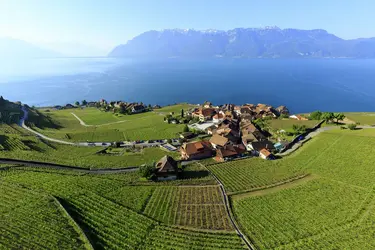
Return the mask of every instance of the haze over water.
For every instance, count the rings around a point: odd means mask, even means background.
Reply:
[[[9,61],[0,63],[2,69],[0,73],[0,95],[13,101],[19,100],[30,105],[42,106],[72,103],[83,100],[93,101],[103,98],[107,100],[141,101],[145,103],[165,105],[181,102],[202,103],[207,99],[215,104],[234,103],[238,104],[247,103],[267,103],[275,106],[286,105],[293,112],[308,112],[313,110],[336,111],[375,111],[375,60],[333,59],[230,59],[226,58],[204,59],[186,59],[142,60],[99,58],[64,58],[62,59],[40,59],[21,61]]]

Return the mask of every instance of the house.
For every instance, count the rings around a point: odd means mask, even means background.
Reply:
[[[151,108],[156,109],[160,109],[162,107],[159,105],[155,105]]]
[[[224,119],[224,115],[221,113],[217,113],[219,114],[215,114],[213,117],[213,122],[215,123],[219,123],[223,121]]]
[[[276,111],[280,114],[288,115],[289,113],[289,111],[287,107],[285,106],[280,106],[276,108]]]
[[[87,105],[89,107],[96,107],[96,102],[88,102]]]
[[[241,131],[243,135],[249,134],[250,133],[254,133],[255,131],[259,131],[258,130],[255,126],[254,124],[250,123],[246,123],[242,124],[242,128]]]
[[[228,145],[222,148],[217,149],[216,152],[215,160],[219,162],[222,162],[226,160],[231,159],[238,157],[242,155],[246,152],[246,148],[241,144],[237,145]]]
[[[173,180],[177,179],[179,172],[181,172],[181,171],[178,167],[177,162],[170,156],[165,156],[159,160],[156,165],[155,176],[156,176],[158,180]]]
[[[212,125],[207,128],[206,129],[206,133],[210,135],[214,134],[214,132],[215,134],[217,130],[217,126],[213,125]]]
[[[75,107],[75,106],[71,104],[67,104],[63,107],[66,109],[76,108]]]
[[[140,113],[145,111],[145,107],[142,105],[134,105],[131,110],[133,114],[136,113]]]
[[[203,121],[211,120],[212,118],[216,113],[215,109],[211,108],[200,108],[196,113],[198,116],[200,121],[205,122]]]
[[[185,139],[189,139],[193,137],[194,137],[194,133],[190,132],[184,132],[180,134],[180,138]]]
[[[304,121],[309,120],[307,118],[300,115],[292,115],[288,117],[291,119],[292,119]]]
[[[261,149],[259,152],[259,156],[263,159],[268,160],[273,160],[274,158],[274,157],[268,150],[264,148],[265,149]]]
[[[269,151],[274,151],[275,149],[275,148],[272,142],[268,140],[265,140],[261,141],[254,141],[248,144],[246,148],[250,151],[255,151],[253,152],[258,153],[263,149],[267,149]]]
[[[234,105],[234,111],[238,116],[241,115],[241,106],[236,105],[235,107]]]
[[[257,142],[258,141],[256,137],[251,133],[250,133],[246,135],[243,135],[241,139],[242,139],[242,142],[245,146],[248,151],[251,151],[252,150],[252,146],[251,148],[250,143],[255,142]]]
[[[56,110],[61,110],[63,107],[59,105],[57,105],[52,108]]]
[[[223,136],[218,134],[214,134],[210,139],[209,141],[215,149],[219,147],[223,147],[229,144],[230,143],[229,139]]]
[[[275,149],[280,152],[281,150],[285,148],[288,144],[289,143],[284,141],[282,142],[278,142],[274,144]]]
[[[206,102],[203,104],[203,108],[212,108],[212,103],[210,102]]]
[[[184,143],[180,148],[181,158],[185,160],[195,160],[207,158],[212,157],[213,153],[213,149],[211,143],[208,141],[202,141],[188,143]]]

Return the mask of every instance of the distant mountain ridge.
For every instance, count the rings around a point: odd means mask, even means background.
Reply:
[[[62,55],[54,51],[42,48],[39,47],[35,45],[22,40],[4,37],[0,37],[0,59],[3,58],[42,58],[59,57]]]
[[[226,31],[220,30],[205,30],[201,31],[190,29],[169,29],[158,31],[152,30],[141,34],[124,44],[117,46],[109,53],[108,57],[216,57],[273,58],[285,58],[314,57],[318,58],[327,57],[373,58],[375,58],[375,38],[365,38],[345,40],[327,32],[326,30],[318,29],[310,30],[288,29],[281,29],[277,27],[266,27],[264,28],[238,28]]]

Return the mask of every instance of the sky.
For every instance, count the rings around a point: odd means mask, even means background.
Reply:
[[[37,44],[62,43],[81,44],[109,51],[115,46],[126,42],[141,33],[150,30],[158,30],[170,28],[220,29],[226,30],[238,27],[250,27],[277,26],[282,28],[314,29],[318,27],[345,39],[364,37],[375,37],[375,0],[370,0],[0,0],[0,37],[10,37],[24,40]]]

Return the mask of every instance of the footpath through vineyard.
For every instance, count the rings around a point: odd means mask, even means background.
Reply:
[[[240,230],[231,210],[228,200],[229,200],[225,190],[224,186],[220,180],[204,165],[200,163],[197,164],[199,164],[208,171],[210,172],[210,173],[215,179],[219,185],[220,187],[221,192],[223,196],[224,203],[226,211],[233,226],[233,227],[240,238],[244,241],[246,245],[250,250],[254,250],[256,249],[252,243],[246,237]]]

